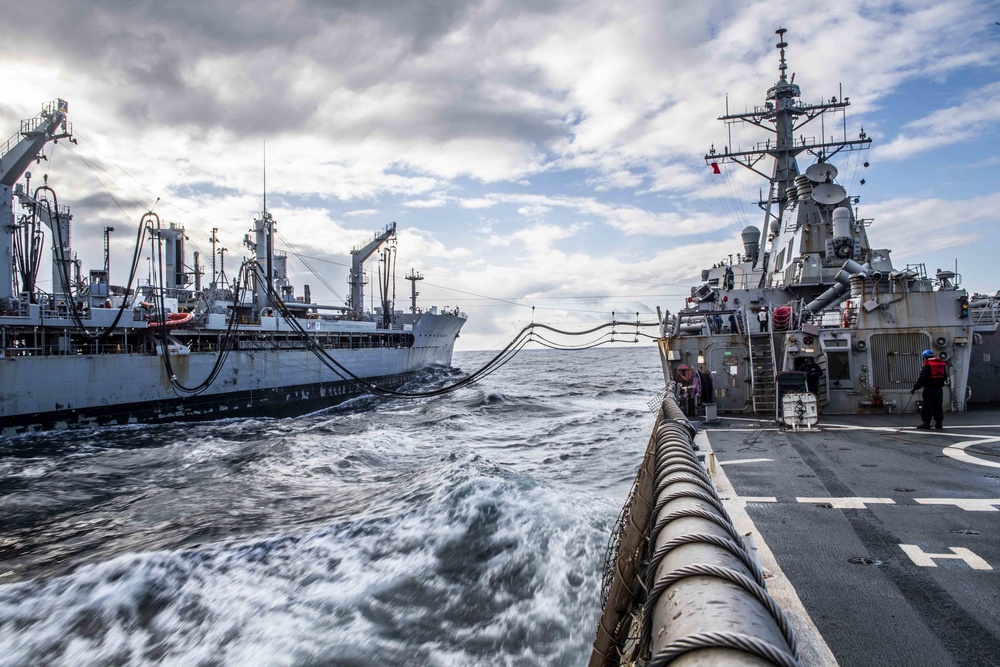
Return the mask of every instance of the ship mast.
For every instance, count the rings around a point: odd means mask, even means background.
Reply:
[[[244,245],[253,251],[255,262],[258,266],[258,270],[254,275],[255,291],[255,306],[258,312],[264,311],[270,303],[270,290],[276,289],[274,271],[274,237],[276,221],[267,209],[266,200],[266,142],[264,146],[263,189],[263,209],[259,216],[254,219],[252,231],[255,235],[252,239],[249,233],[244,236]],[[216,234],[213,228],[213,240]]]
[[[109,281],[110,269],[110,234],[115,232],[115,228],[110,226],[105,226],[104,231],[104,271]]]
[[[417,309],[416,300],[419,293],[416,288],[417,286],[416,282],[424,279],[423,275],[412,268],[409,274],[405,276],[405,279],[411,282],[411,313],[416,315]]]
[[[850,105],[848,98],[831,97],[829,101],[817,104],[804,104],[799,100],[801,93],[799,86],[794,83],[794,73],[788,78],[785,50],[789,45],[783,40],[787,29],[779,28],[776,32],[779,40],[775,47],[779,49],[779,79],[767,92],[765,104],[741,114],[727,114],[718,118],[729,126],[730,145],[718,152],[713,145],[705,158],[707,162],[715,164],[729,162],[738,164],[769,180],[768,198],[758,201],[758,205],[764,212],[764,222],[761,236],[759,257],[766,257],[766,245],[771,221],[780,219],[788,200],[787,191],[792,188],[799,173],[796,157],[806,151],[822,162],[845,149],[852,150],[867,148],[871,142],[862,129],[858,139],[847,140],[845,124],[841,140],[800,136],[797,140],[795,136],[804,125],[824,114],[841,111]],[[738,123],[748,123],[775,135],[747,150],[733,150],[731,128]],[[769,176],[758,165],[764,157],[773,157],[773,169]]]

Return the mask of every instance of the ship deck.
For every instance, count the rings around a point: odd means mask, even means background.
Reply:
[[[823,416],[818,430],[794,432],[775,429],[773,424],[745,418],[722,418],[717,426],[704,426],[696,442],[716,453],[716,484],[742,534],[752,530],[763,562],[774,574],[768,588],[795,621],[803,665],[994,665],[1000,655],[1000,512],[1000,409],[988,409],[946,415],[944,431],[916,431],[916,415]]]

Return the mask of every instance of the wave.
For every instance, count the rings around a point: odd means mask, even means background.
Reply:
[[[0,445],[16,455],[0,456],[0,490],[6,507],[0,543],[17,549],[0,553],[9,575],[0,586],[0,664],[279,664],[576,665],[587,661],[598,611],[599,576],[607,537],[639,463],[652,421],[641,388],[659,383],[658,367],[635,373],[640,356],[609,351],[605,354],[526,353],[474,386],[434,398],[415,400],[362,396],[305,417],[119,427],[19,437]],[[412,389],[443,386],[464,375],[453,369],[433,369],[409,381]]]
[[[578,664],[584,662],[594,619],[578,610],[596,608],[600,558],[617,507],[570,496],[478,459],[447,461],[437,488],[406,512],[374,518],[352,517],[315,530],[202,548],[134,554],[87,566],[65,576],[0,586],[0,665],[125,662],[132,664],[279,664],[350,660],[368,661],[450,665],[518,664],[541,660],[550,664]]]

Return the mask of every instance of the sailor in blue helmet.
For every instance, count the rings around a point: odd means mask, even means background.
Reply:
[[[923,389],[921,412],[922,421],[916,428],[921,429],[930,429],[932,417],[935,429],[942,429],[943,415],[942,401],[943,397],[943,388],[947,374],[947,364],[942,360],[937,358],[932,350],[926,350],[921,354],[924,362],[917,380],[910,394],[914,394],[918,389]]]

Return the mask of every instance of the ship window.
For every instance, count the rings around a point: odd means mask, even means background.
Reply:
[[[774,269],[775,272],[779,272],[783,267],[784,263],[785,251],[783,248],[777,255],[775,264]]]
[[[790,263],[793,255],[793,246],[795,239],[794,235],[789,241],[787,251],[789,261]]]

